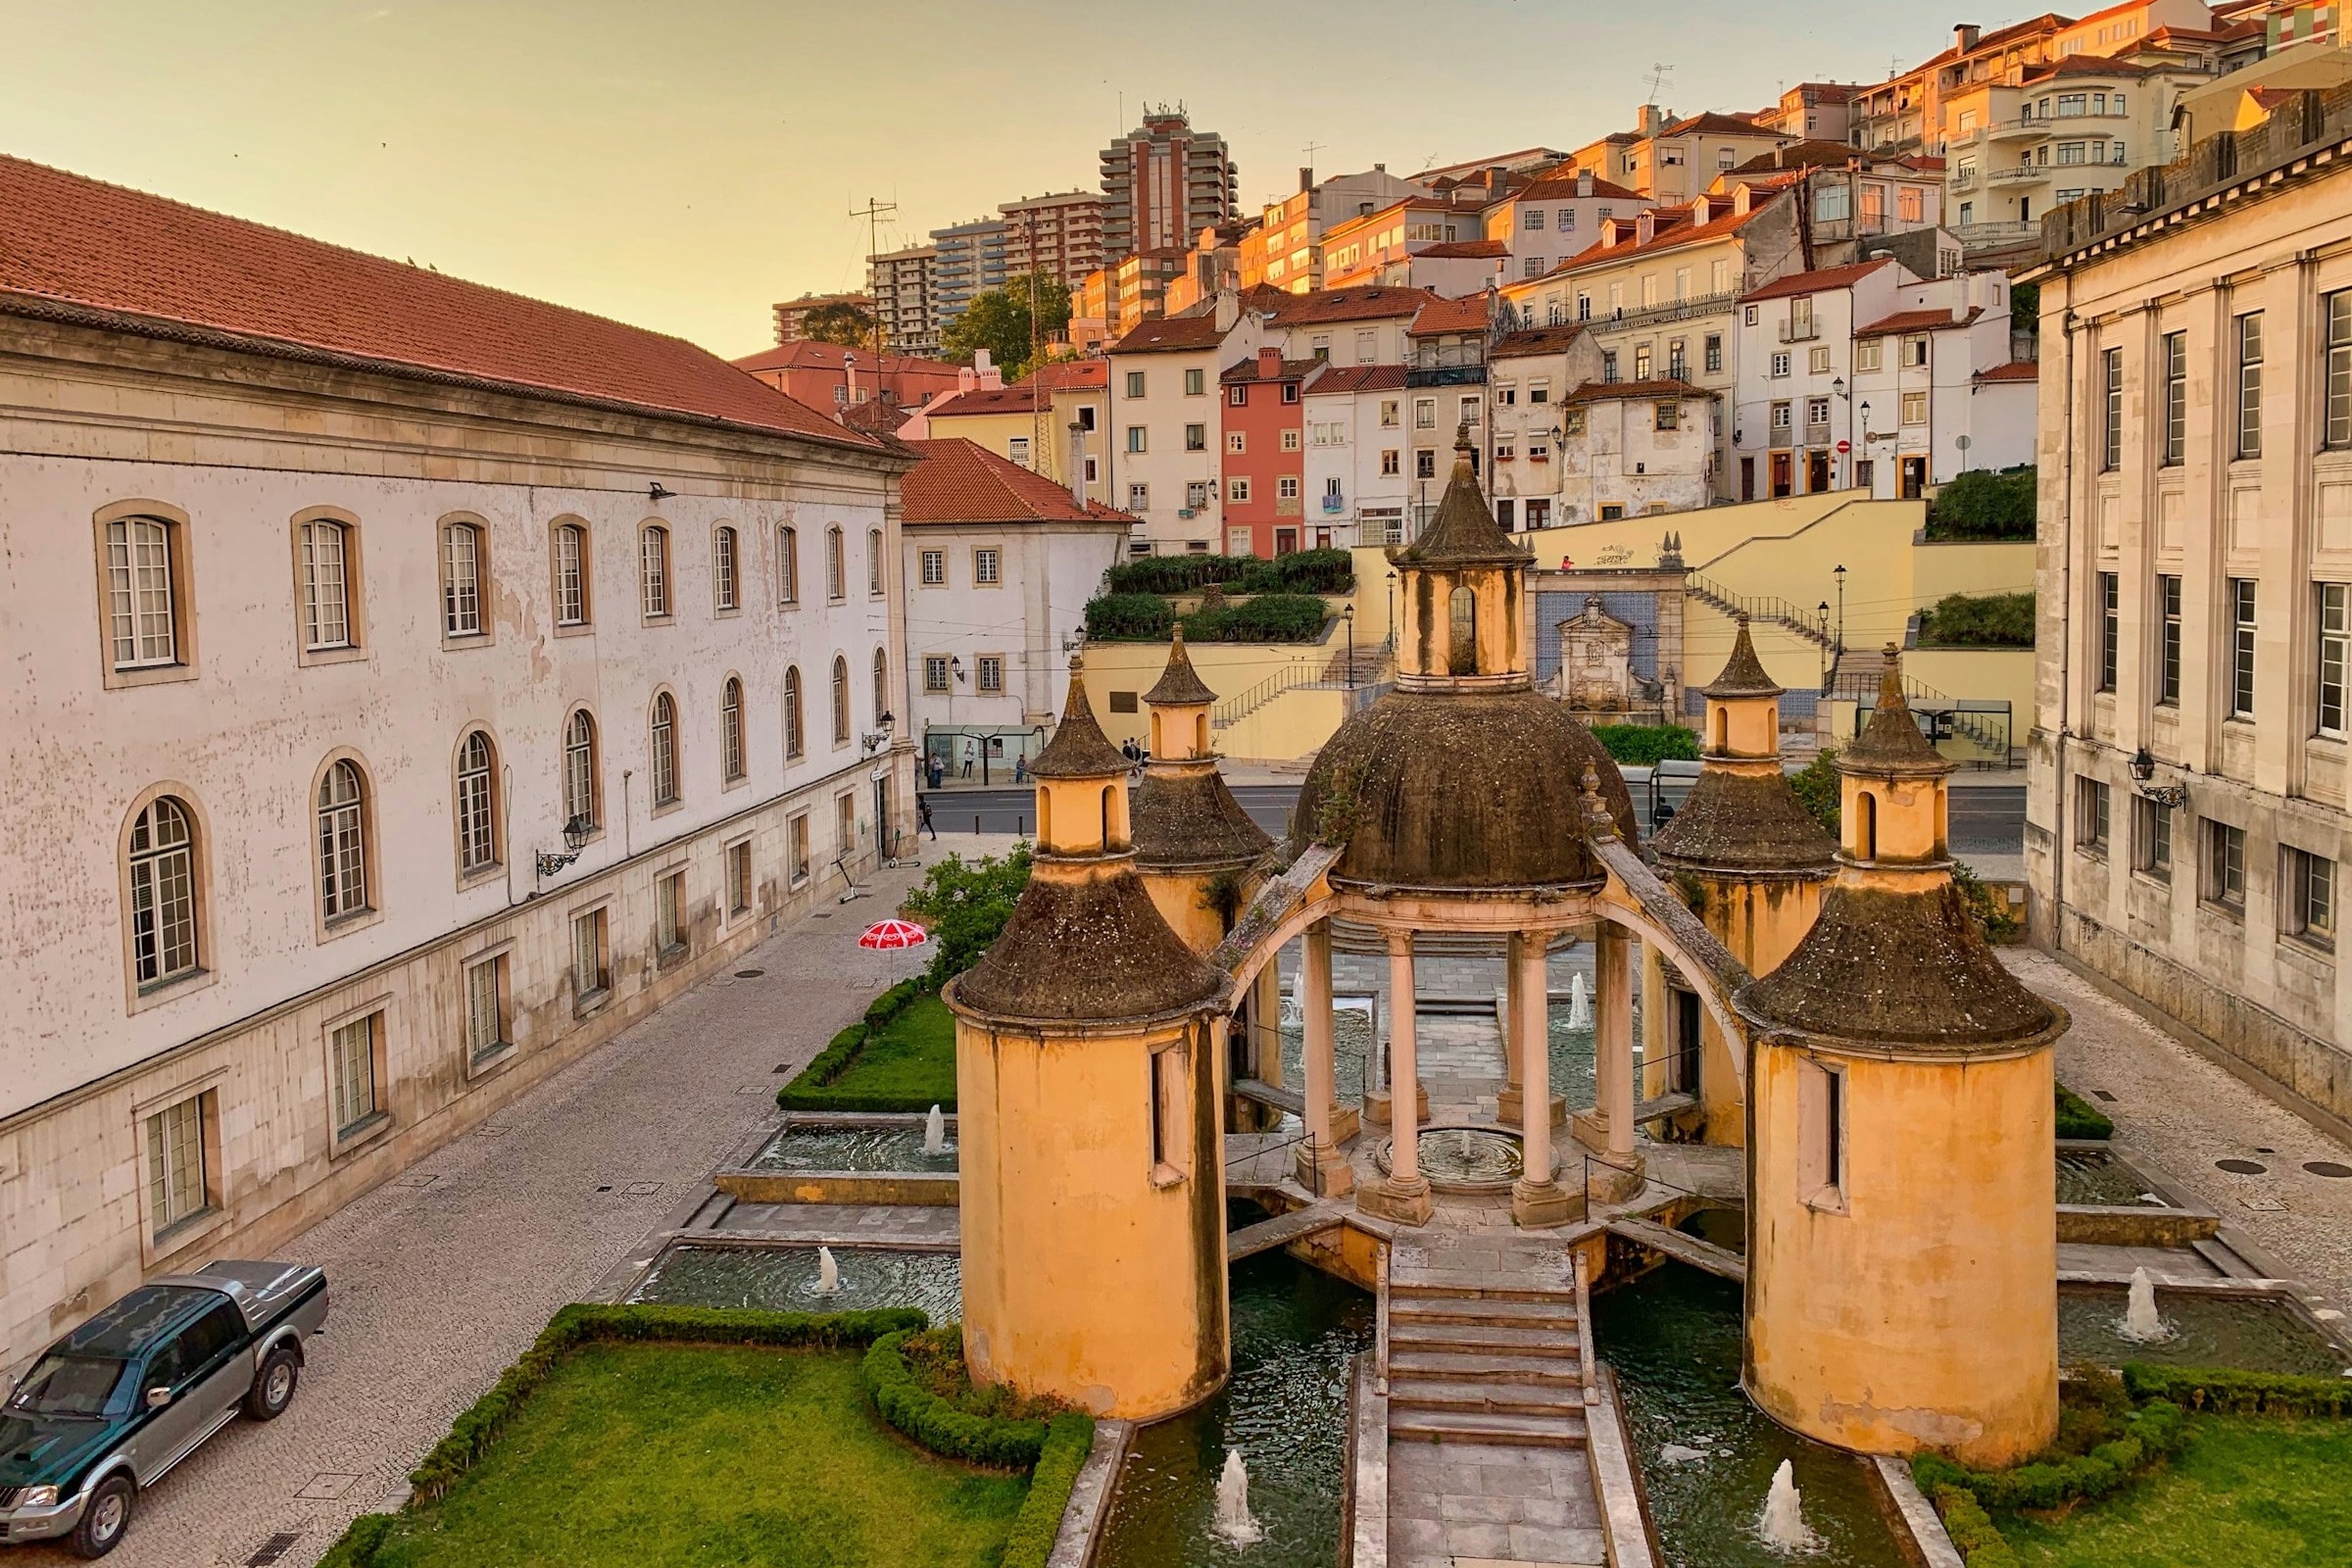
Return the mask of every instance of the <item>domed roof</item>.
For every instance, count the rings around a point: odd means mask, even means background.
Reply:
[[[1044,873],[1032,877],[1004,931],[973,967],[951,982],[946,1000],[986,1017],[1090,1024],[1149,1018],[1211,1004],[1224,995],[1225,975],[1202,961],[1166,923],[1132,865],[1121,865],[1105,875],[1071,877]]]
[[[1131,798],[1131,836],[1138,863],[1146,868],[1173,868],[1252,860],[1272,845],[1271,837],[1249,816],[1212,764],[1202,767],[1152,763]]]
[[[1337,836],[1345,825],[1346,851],[1332,868],[1334,878],[1358,883],[1471,891],[1586,883],[1606,875],[1586,841],[1583,778],[1588,766],[1600,777],[1600,795],[1629,846],[1636,843],[1638,818],[1621,773],[1603,748],[1562,703],[1525,689],[1494,692],[1391,692],[1347,721],[1322,749],[1301,790],[1292,825],[1291,842],[1301,849],[1328,825]]]
[[[1710,763],[1705,765],[1671,821],[1657,831],[1651,846],[1659,860],[1698,869],[1831,873],[1837,847],[1800,802],[1787,779],[1777,771],[1746,773]]]

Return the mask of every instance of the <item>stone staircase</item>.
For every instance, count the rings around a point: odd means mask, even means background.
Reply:
[[[1582,1329],[1575,1291],[1392,1281],[1388,1308],[1390,1438],[1394,1440],[1581,1449],[1587,1442],[1587,1375]]]

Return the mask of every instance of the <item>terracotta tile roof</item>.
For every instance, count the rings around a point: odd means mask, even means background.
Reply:
[[[904,447],[894,439],[908,417],[910,411],[886,392],[883,396],[869,399],[838,410],[838,419],[843,425],[865,434],[891,438],[891,446]]]
[[[1287,327],[1410,316],[1439,297],[1427,289],[1387,285],[1362,285],[1291,294],[1275,291],[1276,298],[1264,307],[1251,302],[1251,308],[1264,310],[1269,323]]]
[[[1642,381],[1584,382],[1562,402],[1570,404],[1674,398],[1714,398],[1716,393],[1684,380],[1668,378],[1654,378]]]
[[[1569,347],[1586,329],[1582,322],[1511,331],[1498,339],[1489,350],[1489,360],[1523,357],[1559,352]]]
[[[1406,368],[1401,365],[1373,365],[1367,366],[1330,367],[1304,389],[1304,395],[1311,397],[1336,394],[1402,389],[1406,384]]]
[[[1758,125],[1744,116],[1710,112],[1668,123],[1658,134],[1662,137],[1690,134],[1730,135],[1770,135],[1779,133]]]
[[[1106,352],[1111,355],[1145,353],[1211,350],[1221,343],[1229,330],[1217,328],[1213,314],[1147,319],[1116,341],[1107,346]]]
[[[878,365],[883,372],[924,371],[953,376],[959,368],[947,362],[912,356],[883,355],[878,359],[871,350],[817,340],[801,339],[728,362],[737,368],[751,372],[802,369],[840,369],[847,355],[860,373],[873,371]]]
[[[1279,375],[1261,377],[1258,360],[1253,356],[1224,370],[1220,377],[1221,384],[1248,384],[1263,379],[1269,381],[1301,380],[1329,362],[1316,358],[1282,360]]]
[[[2023,80],[2026,84],[2066,76],[2082,75],[2137,78],[2145,76],[2157,68],[2139,66],[2118,59],[2077,54],[2025,70]]]
[[[1098,357],[1049,362],[1014,384],[1023,387],[1035,381],[1050,391],[1107,389],[1109,368],[1106,361]]]
[[[927,416],[932,418],[1009,414],[1028,415],[1038,410],[1051,408],[1051,392],[1043,387],[1022,385],[997,388],[980,388],[958,393],[932,409]]]
[[[1613,262],[1637,255],[1647,256],[1669,249],[1722,237],[1736,232],[1771,210],[1771,203],[1754,206],[1746,215],[1730,214],[1705,223],[1693,224],[1686,220],[1661,228],[1652,240],[1644,244],[1626,243],[1609,248],[1598,243],[1564,261],[1548,276],[1584,266],[1605,261]]]
[[[1067,488],[989,451],[968,439],[949,437],[907,442],[921,460],[902,479],[903,520],[908,524],[995,522],[1083,521],[1133,522],[1130,514],[1094,502],[1081,511]]]
[[[1984,314],[1983,307],[1972,307],[1964,318],[1955,320],[1949,309],[1923,309],[1896,313],[1865,326],[1856,327],[1853,334],[1856,338],[1902,333],[1953,329],[1971,324]]]
[[[1734,177],[1806,168],[1843,168],[1851,161],[1872,162],[1869,155],[1847,143],[1819,139],[1806,139],[1757,154],[1727,172]]]
[[[1881,258],[1847,266],[1790,274],[1763,285],[1741,297],[1744,303],[1848,288],[1882,267],[1895,265],[1891,258]]]
[[[1500,239],[1481,239],[1465,241],[1442,242],[1413,253],[1414,259],[1442,260],[1446,259],[1501,259],[1509,254],[1508,246]]]
[[[2010,381],[2037,381],[2039,374],[2038,363],[2034,361],[2015,361],[1978,372],[1975,378],[1980,381],[2005,382]]]
[[[222,348],[673,416],[861,447],[875,443],[685,340],[0,155],[0,309],[180,341],[218,340]]]
[[[1573,166],[1562,166],[1549,172],[1516,194],[1519,200],[1551,200],[1579,196],[1579,177]],[[1589,195],[1594,198],[1608,200],[1642,201],[1649,200],[1639,193],[1594,175]]]
[[[1435,299],[1420,309],[1407,328],[1408,334],[1418,336],[1485,331],[1491,319],[1492,306],[1489,293],[1483,291],[1454,299]]]

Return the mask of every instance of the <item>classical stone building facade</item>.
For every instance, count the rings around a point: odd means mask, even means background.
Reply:
[[[149,1274],[269,1249],[470,1125],[868,870],[908,823],[911,754],[883,715],[903,706],[897,480],[907,461],[680,342],[3,158],[0,163],[0,642],[5,644],[6,1033],[0,1035],[0,1366]]]

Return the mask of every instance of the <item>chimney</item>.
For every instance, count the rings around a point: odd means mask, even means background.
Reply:
[[[1579,169],[1577,178],[1577,193],[1579,197],[1590,197],[1592,193],[1593,176],[1591,171]]]
[[[1656,104],[1644,104],[1638,109],[1636,130],[1639,136],[1644,138],[1654,137],[1662,127],[1665,119]]]
[[[844,361],[849,405],[854,406],[859,402],[855,351],[847,351],[844,356]]]
[[[1301,193],[1311,192],[1314,186],[1313,171],[1311,167],[1300,167],[1298,172],[1299,180],[1298,189]]]
[[[1973,24],[1964,24],[1955,25],[1954,32],[1955,49],[1963,53],[1976,49],[1981,37],[1981,26]]]
[[[1239,319],[1240,304],[1237,292],[1231,288],[1222,288],[1216,293],[1213,310],[1213,318],[1216,330],[1220,333],[1230,331]]]
[[[968,393],[975,390],[978,385],[977,373],[971,367],[958,368],[958,393]]]
[[[1257,353],[1258,377],[1262,379],[1270,380],[1279,378],[1282,372],[1283,356],[1280,347],[1266,346],[1259,349]]]
[[[1068,425],[1071,452],[1070,461],[1070,485],[1073,501],[1079,510],[1084,511],[1087,505],[1085,489],[1085,449],[1084,426],[1074,418]]]
[[[1386,170],[1385,163],[1376,163],[1373,167],[1373,172],[1379,173],[1385,173]]]

